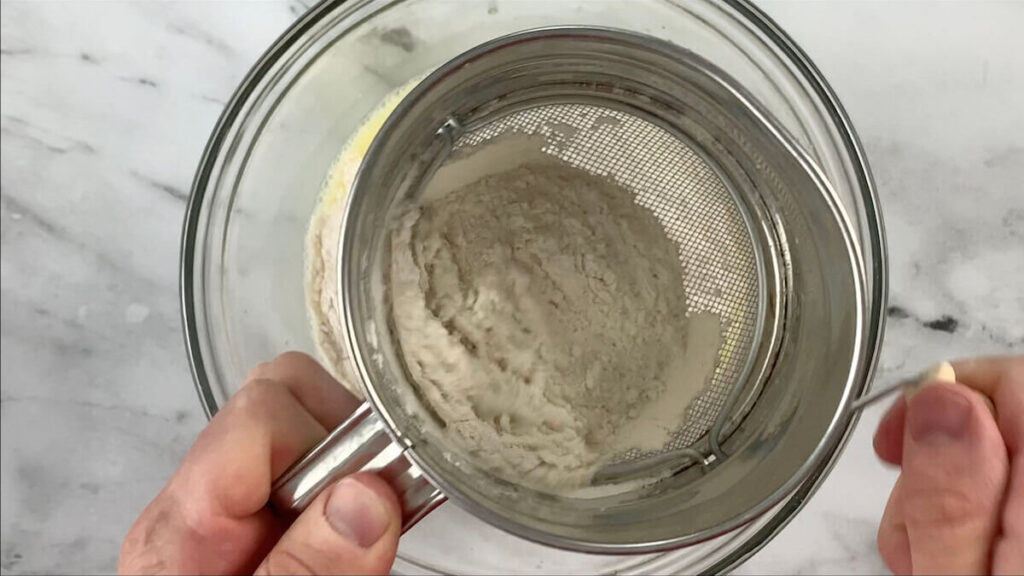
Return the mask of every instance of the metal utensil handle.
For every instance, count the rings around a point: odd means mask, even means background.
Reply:
[[[292,466],[275,481],[271,493],[271,504],[280,511],[298,515],[324,490],[342,477],[361,471],[373,471],[389,482],[398,495],[403,517],[403,531],[407,530],[446,499],[444,494],[434,487],[418,467],[405,456],[403,448],[391,440],[383,422],[369,404],[365,403],[343,423],[334,430],[318,445]]]
[[[899,381],[876,390],[872,390],[852,402],[849,408],[851,412],[857,412],[871,405],[900,391],[904,391],[909,387],[916,385],[919,379],[913,378]]]
[[[870,392],[853,401],[850,406],[850,410],[855,412],[884,398],[898,391],[903,391],[909,399],[924,382],[935,381],[956,382],[956,371],[950,363],[945,361],[934,365],[914,377],[904,379],[888,386]],[[988,402],[991,408],[991,401]]]

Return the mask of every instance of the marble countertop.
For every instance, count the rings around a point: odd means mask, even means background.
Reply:
[[[137,513],[163,484],[205,421],[188,370],[181,333],[177,288],[179,231],[191,177],[207,137],[229,95],[259,54],[306,7],[302,1],[112,2],[6,1],[0,4],[2,175],[0,287],[2,498],[0,569],[3,573],[112,572],[122,537]],[[945,357],[1024,350],[1024,73],[1024,51],[1017,29],[1024,18],[1024,2],[765,2],[764,6],[812,57],[838,92],[862,138],[878,184],[890,241],[891,308],[878,377],[883,383]],[[876,461],[869,440],[883,408],[867,410],[838,465],[810,503],[780,535],[738,571],[745,573],[872,573],[885,571],[874,547],[875,530],[897,472]]]

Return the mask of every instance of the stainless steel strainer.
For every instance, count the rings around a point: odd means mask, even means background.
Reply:
[[[690,544],[730,530],[769,508],[790,492],[838,440],[851,420],[845,405],[863,387],[867,353],[863,341],[865,297],[858,254],[845,217],[817,169],[745,92],[710,64],[682,48],[644,36],[608,29],[558,28],[520,33],[484,44],[441,67],[414,89],[390,116],[370,148],[350,193],[340,247],[339,280],[350,352],[371,402],[279,480],[273,497],[280,508],[301,509],[334,478],[359,469],[379,469],[401,491],[408,527],[447,496],[497,526],[538,541],[582,551],[643,552]],[[483,470],[446,444],[411,385],[391,326],[387,284],[389,230],[396,213],[419,197],[435,172],[457,153],[512,132],[544,137],[544,152],[585,171],[615,179],[657,216],[667,236],[678,245],[690,312],[712,311],[722,317],[723,337],[712,379],[662,451],[624,453],[594,479],[617,488],[562,497],[510,483]],[[623,482],[646,475],[657,482]],[[508,170],[522,161],[509,156]]]

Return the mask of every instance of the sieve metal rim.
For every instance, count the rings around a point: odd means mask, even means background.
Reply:
[[[809,459],[773,494],[743,514],[701,532],[667,540],[634,544],[609,544],[588,542],[556,535],[521,524],[510,518],[496,513],[465,496],[432,470],[414,449],[408,452],[410,458],[422,468],[427,476],[458,502],[486,521],[524,537],[543,543],[581,551],[613,553],[633,553],[668,549],[705,540],[736,528],[774,506],[802,482],[824,453],[831,453],[831,440],[838,434],[846,433],[837,425],[842,416],[837,413]],[[368,154],[368,160],[360,169],[346,213],[342,236],[341,265],[338,270],[348,270],[353,256],[344,249],[345,241],[351,236],[350,215],[356,206],[361,176],[375,157],[373,152],[403,113],[402,106],[408,106],[425,90],[431,79],[427,79],[408,96],[385,124]],[[533,30],[500,38],[471,50],[465,58],[457,58],[431,76],[442,77],[454,64],[463,64],[497,44],[554,33],[606,34],[612,36],[623,34],[630,40],[637,40],[637,34],[607,29],[575,27]],[[744,92],[717,76],[716,80],[731,90],[750,109],[755,111],[767,130],[786,145],[788,150],[824,191],[831,189],[815,166],[761,110]],[[863,318],[863,281],[846,216],[833,197],[827,197],[827,204],[842,228],[844,245],[851,258],[847,259],[856,294],[862,296],[854,301],[856,318]],[[365,381],[370,380],[365,361],[364,351],[353,329],[354,316],[351,299],[343,298],[348,340],[358,372]],[[863,326],[857,323],[853,349],[857,350],[843,388],[844,398],[848,398],[863,365]],[[409,446],[373,387],[368,387],[368,397],[392,428],[389,432],[405,445]],[[359,280],[352,275],[341,275],[344,289],[354,290]],[[645,42],[651,42],[651,38],[639,37]]]
[[[366,159],[373,160],[385,136],[423,94],[429,92],[430,87],[458,68],[472,65],[474,61],[495,49],[511,44],[554,35],[577,36],[595,36],[611,40],[639,39],[642,43],[654,48],[661,47],[693,54],[682,47],[649,37],[613,28],[585,26],[557,26],[531,29],[500,37],[477,46],[439,67],[415,86],[389,116],[374,139],[366,154]],[[632,107],[624,101],[594,99],[594,103],[600,106],[621,109],[628,114],[639,117],[665,130],[684,143],[712,169],[729,192],[737,206],[744,207],[749,199],[737,192],[730,179],[724,176],[718,163],[707,157],[702,148],[672,126],[645,111]],[[742,415],[752,406],[771,369],[771,352],[758,367],[757,346],[749,354],[737,384],[738,388],[755,369],[759,371],[758,381],[749,387],[751,393],[744,396],[738,417],[728,419],[718,437],[728,436],[742,422]],[[465,126],[442,125],[438,130],[448,136],[450,145],[453,130],[476,129],[480,124],[494,121],[496,117],[475,118]],[[351,199],[356,199],[366,170],[371,162],[364,160],[353,181]],[[759,276],[764,276],[764,262],[767,258],[761,244],[751,241],[755,249],[756,268]],[[705,62],[706,72],[724,86],[735,89],[718,69]],[[750,211],[741,209],[740,213],[753,240],[757,227],[750,217]],[[386,410],[381,410],[383,417],[391,429],[400,431],[401,427]],[[352,318],[348,316],[350,298],[341,295],[338,300],[346,303],[344,326],[352,327]],[[340,239],[339,260],[342,255],[349,236],[344,223]],[[369,399],[380,409],[380,399],[372,387],[367,387]],[[778,347],[779,331],[776,325],[769,343],[771,350]],[[351,222],[350,213],[357,202],[350,200],[342,223]],[[762,313],[758,316],[756,332],[766,323],[767,314]],[[724,456],[716,442],[710,442],[714,457]],[[769,282],[762,277],[758,280],[762,293]],[[405,446],[412,446],[412,441],[399,434]],[[719,412],[730,414],[728,403]],[[503,110],[501,115],[514,114],[516,110]],[[774,244],[778,241],[773,235],[769,235],[770,244]],[[693,447],[707,440],[707,434],[704,439],[693,443]],[[782,289],[777,289],[778,297],[783,299]],[[762,206],[749,207],[759,212]],[[782,312],[776,310],[774,316],[781,316]],[[586,97],[572,102],[585,102]],[[774,258],[774,251],[766,251]],[[343,270],[345,265],[339,265],[338,270]],[[538,104],[531,101],[530,107]]]

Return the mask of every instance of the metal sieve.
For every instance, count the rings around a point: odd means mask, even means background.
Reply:
[[[604,484],[655,471],[658,465],[683,465],[687,455],[700,462],[722,455],[717,440],[732,430],[756,396],[761,380],[748,378],[755,365],[768,359],[753,344],[773,335],[764,333],[768,304],[768,277],[778,282],[779,267],[765,261],[763,248],[748,210],[741,207],[739,195],[724,183],[718,172],[685,136],[673,133],[633,112],[598,104],[554,103],[532,106],[492,118],[482,118],[466,127],[451,119],[445,129],[453,142],[448,158],[492,142],[509,132],[544,137],[543,151],[569,165],[614,180],[632,192],[637,203],[654,212],[666,235],[677,245],[690,314],[713,311],[722,320],[722,342],[710,381],[664,447],[658,452],[629,451],[621,455],[618,462],[597,472],[594,484]],[[508,169],[520,159],[510,158]]]
[[[779,502],[827,455],[852,420],[846,404],[864,385],[867,352],[863,342],[865,296],[858,253],[846,218],[814,164],[743,90],[712,65],[678,46],[644,36],[610,29],[556,28],[519,33],[483,44],[442,66],[422,82],[397,107],[371,145],[350,192],[339,251],[339,279],[349,351],[370,402],[281,478],[273,493],[277,506],[298,511],[336,478],[359,469],[378,469],[401,492],[407,527],[447,497],[503,529],[540,542],[582,551],[645,552],[691,544],[735,528]],[[656,215],[667,236],[677,244],[690,312],[712,311],[722,318],[723,340],[710,382],[662,451],[628,451],[594,477],[599,490],[558,496],[514,484],[492,475],[447,446],[430,412],[415,394],[390,325],[387,283],[389,227],[397,212],[418,198],[435,172],[458,153],[512,132],[544,137],[544,152],[590,173],[615,179]],[[508,170],[522,160],[509,156]]]

